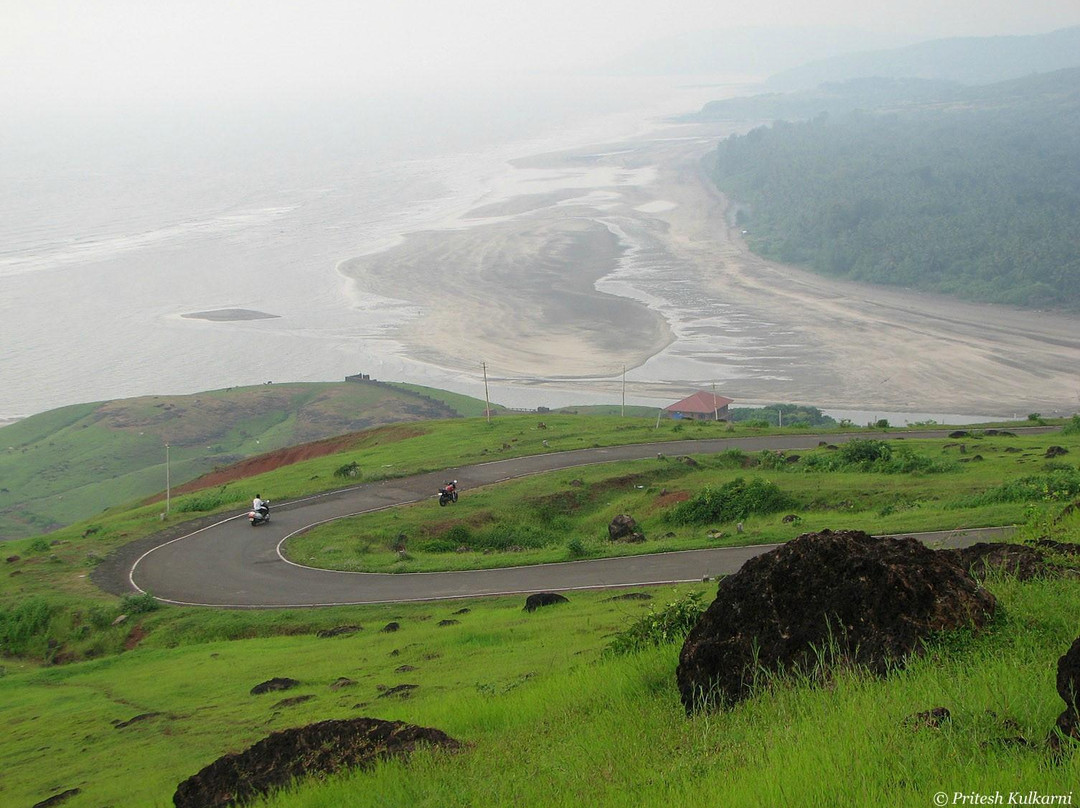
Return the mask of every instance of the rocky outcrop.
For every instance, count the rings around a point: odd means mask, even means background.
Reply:
[[[676,676],[682,700],[688,712],[703,706],[725,706],[750,696],[757,675],[802,670],[810,673],[835,662],[855,663],[881,676],[919,650],[921,641],[935,632],[967,626],[982,627],[995,612],[995,599],[950,555],[933,551],[915,539],[876,538],[859,531],[824,532],[802,535],[779,548],[748,561],[739,572],[720,581],[716,598],[688,635],[681,652]]]
[[[1048,738],[1048,744],[1055,753],[1062,753],[1064,745],[1074,745],[1069,742],[1080,742],[1080,638],[1077,638],[1067,653],[1058,659],[1057,690],[1067,708],[1062,712]]]
[[[173,797],[175,808],[222,808],[238,804],[304,777],[329,774],[352,768],[369,767],[381,759],[406,755],[420,746],[435,746],[456,750],[461,744],[440,730],[370,718],[357,718],[346,720],[329,720],[303,727],[273,733],[242,752],[225,755],[180,784]]]
[[[270,692],[274,692],[286,690],[299,686],[300,682],[294,679],[286,677],[274,677],[255,686],[250,691],[250,695],[261,695]]]
[[[609,533],[609,540],[636,543],[645,541],[645,536],[639,529],[637,524],[633,517],[627,514],[620,514],[613,519],[609,525],[608,529]]]
[[[528,612],[532,612],[539,608],[569,602],[567,598],[556,593],[547,592],[537,593],[528,596],[525,603],[524,610]]]
[[[955,550],[942,550],[941,553],[953,555],[959,564],[979,580],[984,579],[988,573],[1006,574],[1014,576],[1019,580],[1028,580],[1039,577],[1045,577],[1059,574],[1060,570],[1052,565],[1048,564],[1040,551],[1028,546],[1016,544],[979,542],[971,546]]]

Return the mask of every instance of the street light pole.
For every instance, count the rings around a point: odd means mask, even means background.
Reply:
[[[166,453],[166,516],[169,516],[171,501],[171,484],[170,461],[170,446],[168,442],[165,443]]]

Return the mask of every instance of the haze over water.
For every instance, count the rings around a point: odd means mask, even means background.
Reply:
[[[666,114],[693,110],[729,88],[680,87],[682,81],[598,80],[581,82],[573,100],[541,84],[509,94],[460,95],[433,103],[430,96],[338,105],[190,114],[178,109],[115,122],[60,118],[6,131],[0,193],[0,345],[0,420],[79,402],[147,394],[180,393],[270,381],[332,381],[357,372],[478,392],[475,383],[401,357],[386,330],[414,313],[399,301],[367,295],[337,272],[339,262],[393,245],[403,233],[445,225],[478,203],[526,192],[508,159],[636,135]],[[252,309],[275,317],[221,322],[182,316],[224,309]]]

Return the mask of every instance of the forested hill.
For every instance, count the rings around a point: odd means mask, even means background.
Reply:
[[[1080,68],[995,85],[954,90],[941,99],[871,111],[818,116],[800,123],[779,123],[722,141],[715,156],[714,175],[717,185],[739,204],[737,218],[752,249],[764,256],[842,278],[897,285],[989,302],[1080,310],[1080,78]]]

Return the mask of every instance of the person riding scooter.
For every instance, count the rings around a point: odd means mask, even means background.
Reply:
[[[269,501],[262,500],[259,494],[256,494],[253,500],[253,505],[252,510],[259,514],[265,518],[269,513]]]

